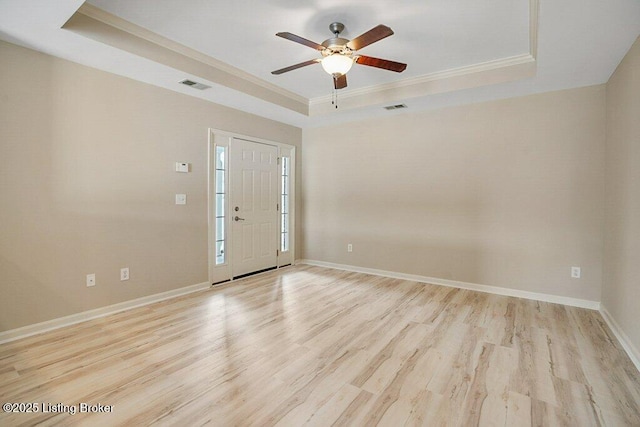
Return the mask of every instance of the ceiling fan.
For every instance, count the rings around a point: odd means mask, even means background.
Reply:
[[[320,62],[325,71],[333,76],[335,90],[347,87],[346,73],[350,70],[354,62],[358,64],[379,68],[400,73],[406,69],[408,64],[356,54],[357,51],[371,44],[394,34],[390,27],[379,25],[352,40],[339,37],[340,33],[344,30],[344,24],[335,21],[328,27],[335,36],[319,44],[288,32],[280,32],[275,35],[315,49],[321,52],[323,58],[318,58],[286,67],[272,72],[272,74],[277,75]]]

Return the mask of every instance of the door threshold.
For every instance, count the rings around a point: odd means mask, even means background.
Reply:
[[[235,280],[258,274],[269,271],[274,270],[278,267],[275,266],[273,267],[272,267],[256,271],[233,277],[233,280]]]

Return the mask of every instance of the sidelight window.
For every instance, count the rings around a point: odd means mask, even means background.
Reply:
[[[226,260],[226,239],[225,220],[227,188],[227,147],[221,146],[216,146],[215,149],[215,261],[216,265],[224,264]]]
[[[290,187],[290,157],[282,157],[281,167],[281,221],[280,228],[281,232],[280,239],[280,248],[281,252],[285,252],[289,251],[289,224],[290,220],[289,213]]]

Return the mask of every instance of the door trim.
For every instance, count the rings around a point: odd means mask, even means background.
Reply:
[[[276,237],[277,245],[273,250],[278,250],[277,267],[293,264],[295,249],[295,190],[296,186],[295,177],[296,150],[294,146],[278,142],[213,128],[208,130],[208,200],[207,204],[208,210],[208,277],[210,283],[216,283],[233,279],[231,255],[232,251],[226,250],[227,259],[224,264],[216,265],[215,260],[216,228],[215,205],[215,155],[217,146],[226,147],[228,151],[233,138],[274,146],[278,147],[278,158],[284,153],[291,158],[290,170],[289,223],[289,251],[285,254],[280,253],[279,249],[280,239]],[[225,206],[225,222],[224,226],[226,231],[225,242],[228,248],[232,238],[232,228],[230,222],[231,212],[229,204],[231,195],[227,195],[227,202]],[[281,169],[279,166],[278,185],[278,194],[281,194]],[[280,231],[280,221],[278,221],[277,233],[279,237]],[[231,188],[227,179],[227,189]]]

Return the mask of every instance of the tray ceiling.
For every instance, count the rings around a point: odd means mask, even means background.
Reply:
[[[557,3],[540,0],[443,0],[390,2],[378,0],[360,1],[318,1],[278,0],[225,2],[194,0],[89,0],[3,0],[0,4],[0,38],[76,62],[301,127],[327,125],[327,115],[333,123],[535,93],[605,83],[640,32],[640,3],[636,0],[566,0]],[[275,32],[288,31],[320,43],[331,36],[328,25],[336,20],[347,26],[342,35],[351,39],[380,23],[391,27],[396,34],[362,49],[362,54],[408,63],[407,70],[402,75],[356,64],[348,74],[349,88],[339,91],[339,110],[331,108],[332,80],[317,64],[274,77],[270,71],[317,57],[319,52],[275,36]],[[178,83],[188,77],[213,87],[201,92]],[[382,106],[405,103],[408,109],[388,111]]]

